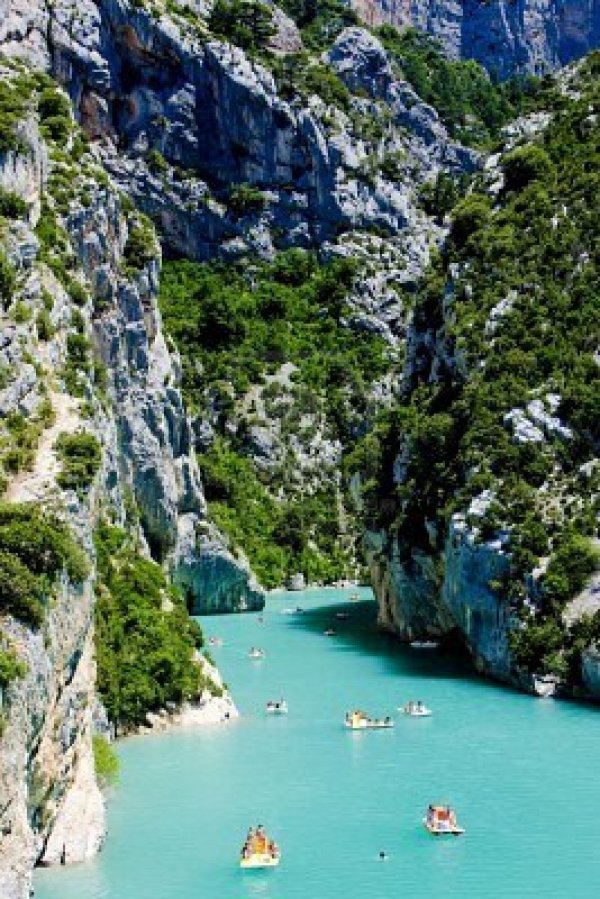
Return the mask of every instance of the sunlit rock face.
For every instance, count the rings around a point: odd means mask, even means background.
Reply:
[[[600,3],[596,0],[493,0],[487,3],[480,0],[353,0],[352,5],[369,25],[392,24],[402,27],[415,26],[437,37],[454,58],[475,58],[491,71],[503,77],[519,72],[542,73],[555,69],[584,54],[600,44]]]

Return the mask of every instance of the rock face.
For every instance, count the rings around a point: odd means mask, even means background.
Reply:
[[[447,538],[442,559],[438,561],[431,555],[412,548],[409,554],[384,533],[368,533],[367,550],[374,587],[379,603],[379,621],[382,627],[397,634],[406,641],[440,638],[456,633],[466,644],[478,669],[500,680],[510,680],[511,672],[507,638],[509,613],[508,607],[489,587],[490,582],[499,579],[508,567],[508,559],[497,544],[478,543],[461,518],[457,515]]]
[[[462,246],[456,232],[451,233],[441,263],[433,265],[408,332],[404,387],[396,423],[386,433],[378,449],[378,489],[362,494],[367,525],[366,547],[382,625],[404,640],[456,638],[468,649],[477,667],[494,678],[543,695],[576,695],[597,700],[600,695],[597,637],[600,605],[600,580],[595,552],[598,452],[597,435],[587,433],[587,421],[570,415],[551,376],[537,370],[517,402],[511,388],[503,392],[487,386],[513,363],[509,353],[503,357],[498,334],[506,334],[516,319],[522,289],[541,290],[545,277],[537,270],[502,281],[484,304],[483,273],[497,272],[494,249],[482,263],[483,230],[470,232],[471,248]],[[573,131],[599,123],[585,100],[597,89],[597,78],[583,66],[575,66],[560,75]],[[481,179],[461,208],[490,199],[490,218],[485,227],[486,241],[497,238],[494,229],[510,203],[500,189],[503,173],[499,155],[488,158]],[[506,130],[504,152],[511,151],[520,134],[531,150],[549,146],[561,120],[558,113],[522,119]],[[549,228],[550,243],[568,209],[567,193],[556,191],[551,200],[552,212],[536,218]],[[586,344],[587,329],[571,329],[568,339],[575,355],[588,361],[594,378],[598,359]],[[552,579],[569,568],[564,559],[582,553],[579,579],[565,580],[559,600],[552,595]],[[535,227],[536,215],[528,209],[523,221],[513,216],[516,254],[521,259],[529,230]],[[543,474],[511,470],[510,453],[545,459]],[[575,293],[571,278],[579,273],[576,265],[555,282],[568,301]],[[540,347],[557,325],[550,310],[541,311]],[[582,140],[577,152],[595,152],[597,137],[590,131]],[[594,239],[592,232],[570,211],[568,224]],[[460,315],[479,304],[479,318]],[[467,329],[477,334],[477,345],[463,338]],[[590,526],[577,517],[581,508],[589,515]],[[508,454],[501,459],[493,453],[506,444]],[[573,446],[579,438],[584,448],[579,456]],[[493,358],[493,374],[482,375]],[[573,175],[567,162],[565,182]],[[505,489],[511,477],[516,490]],[[479,394],[473,385],[486,384]],[[543,242],[537,235],[535,251]]]
[[[46,403],[54,416],[43,424],[32,463],[9,480],[5,496],[12,502],[32,501],[51,506],[66,519],[93,561],[93,530],[101,516],[137,529],[141,548],[169,569],[186,588],[190,607],[200,612],[262,608],[265,598],[243,561],[234,558],[208,523],[200,479],[191,445],[191,428],[179,391],[178,358],[167,349],[156,301],[160,253],[150,227],[144,262],[127,268],[123,252],[137,219],[89,152],[66,177],[74,192],[62,210],[63,229],[57,227],[44,249],[34,231],[43,203],[57,204],[54,178],[72,148],[68,143],[59,160],[49,152],[33,113],[18,128],[26,147],[0,155],[0,183],[28,201],[30,211],[20,219],[7,219],[0,239],[1,249],[15,270],[15,287],[9,309],[0,309],[0,427],[5,445],[7,416],[16,414],[34,422]],[[27,672],[0,695],[3,729],[0,756],[0,895],[5,899],[20,899],[28,895],[32,865],[80,861],[96,853],[105,836],[104,804],[96,783],[92,753],[92,715],[96,703],[93,652],[94,571],[81,589],[61,582],[39,631],[31,631],[4,613],[0,630],[27,666]],[[97,437],[102,449],[102,465],[90,491],[62,490],[56,478],[62,468],[54,448],[57,436],[83,430]],[[66,373],[78,345],[77,389],[68,394]],[[0,77],[8,83],[16,70],[0,66]],[[13,313],[18,306],[28,312],[20,317]]]
[[[429,33],[440,41],[454,58],[474,58],[491,71],[503,77],[520,72],[541,74],[559,67],[600,45],[600,3],[596,0],[494,0],[488,3],[477,0],[353,0],[352,5],[362,19],[369,25],[392,24],[402,27],[413,26]]]
[[[377,83],[370,83],[370,101],[354,97],[347,112],[327,105],[319,98],[283,100],[271,73],[233,46],[213,41],[199,43],[196,32],[179,19],[154,15],[123,0],[102,0],[98,4],[65,1],[42,11],[12,5],[8,19],[12,25],[0,34],[0,45],[13,53],[18,38],[18,53],[53,72],[68,90],[85,130],[101,143],[104,163],[119,184],[160,226],[165,240],[173,249],[200,259],[235,256],[250,251],[269,257],[276,246],[312,246],[334,238],[342,231],[378,227],[395,234],[414,224],[414,199],[408,198],[405,186],[377,171],[365,178],[376,157],[402,150],[415,155],[420,164],[417,184],[435,174],[442,162],[448,170],[474,167],[477,157],[450,141],[435,112],[420,101],[405,82],[395,82],[380,43],[359,29],[345,31],[331,52],[329,61],[351,88],[369,77],[363,59],[360,77],[351,75],[351,65],[369,53],[383,68]],[[381,141],[366,137],[357,121],[379,116],[378,101],[392,105],[392,123]],[[262,208],[231,208],[231,185],[251,185],[264,194]],[[406,185],[416,186],[407,165]],[[408,129],[410,147],[405,146],[404,129]],[[147,155],[160,153],[162,164]],[[44,50],[41,30],[48,37]]]
[[[263,608],[264,595],[243,561],[234,560],[215,531],[210,542],[199,534],[207,527],[205,501],[192,447],[191,428],[178,387],[179,371],[178,358],[167,349],[156,301],[159,259],[154,260],[137,275],[122,278],[119,267],[127,237],[127,226],[117,194],[111,188],[100,190],[90,206],[70,216],[68,227],[102,311],[94,318],[94,340],[100,357],[111,377],[118,444],[114,453],[115,468],[109,475],[109,483],[123,481],[131,486],[140,517],[143,534],[154,558],[167,564],[184,590],[194,613]]]
[[[27,677],[18,681],[5,698],[6,727],[2,737],[0,757],[0,787],[3,801],[0,816],[2,839],[0,850],[0,894],[7,899],[20,899],[28,894],[31,867],[37,859],[50,863],[81,861],[95,854],[103,842],[105,831],[104,803],[96,782],[93,767],[91,710],[95,693],[95,668],[92,660],[93,636],[91,624],[92,588],[88,582],[82,594],[65,586],[51,612],[47,626],[48,640],[41,634],[34,635],[23,627],[3,625],[29,667]]]

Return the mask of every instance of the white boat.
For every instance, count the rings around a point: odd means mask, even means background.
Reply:
[[[358,593],[352,593],[350,596],[350,600],[352,601],[356,601],[360,600],[360,594]]]
[[[222,638],[215,636],[211,636],[208,640],[209,645],[213,647],[220,647],[224,644]]]
[[[281,615],[293,615],[295,614],[295,610],[291,608],[283,608],[280,612]]]
[[[337,620],[342,620],[340,621],[348,620],[350,616],[348,612],[340,611],[338,612],[337,612],[335,616]]]
[[[240,860],[240,867],[243,869],[254,869],[275,867],[279,865],[281,857],[280,854],[262,853],[254,853],[249,856]]]
[[[411,717],[422,718],[432,716],[432,710],[419,702],[410,702],[406,703],[403,707],[399,707],[398,710]]]
[[[266,711],[268,714],[279,715],[288,715],[288,706],[286,701],[282,699],[283,700],[277,701],[271,701],[267,702],[266,707]]]
[[[425,650],[430,650],[437,649],[440,643],[436,641],[410,641],[410,647],[414,649]]]
[[[261,660],[265,658],[265,654],[264,650],[258,648],[252,647],[248,654],[249,658],[255,660]]]
[[[371,718],[365,712],[355,711],[346,714],[345,721],[345,726],[349,729],[353,730],[376,729],[389,729],[394,727],[394,722],[392,718],[388,716],[382,719]]]
[[[328,628],[323,632],[325,636],[330,637],[336,636],[336,631],[332,628]]]

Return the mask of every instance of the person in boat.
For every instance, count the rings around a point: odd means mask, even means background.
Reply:
[[[256,829],[255,840],[255,852],[263,854],[267,849],[267,840],[265,831],[262,825],[260,823]]]
[[[432,824],[434,816],[434,810],[432,805],[431,804],[428,806],[427,813],[427,822],[428,824]]]
[[[379,860],[382,861],[387,861],[388,857],[386,852],[382,850],[379,853]]]
[[[418,702],[417,700],[417,704],[416,708],[417,712],[421,712],[423,708],[423,704],[421,700],[419,700]]]
[[[384,720],[384,722],[387,726],[388,725],[391,723],[391,718],[390,716],[386,716]]]

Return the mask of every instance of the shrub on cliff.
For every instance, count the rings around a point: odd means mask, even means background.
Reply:
[[[6,689],[15,679],[25,676],[27,672],[27,665],[18,656],[13,648],[5,642],[1,630],[0,633],[0,688]]]
[[[102,790],[117,783],[119,771],[119,759],[112,745],[105,737],[100,734],[94,734],[92,740],[95,772],[99,784]]]
[[[0,216],[10,219],[16,219],[24,217],[29,208],[28,204],[23,200],[21,196],[13,192],[0,188]]]
[[[25,117],[27,109],[27,94],[21,88],[19,78],[7,78],[3,75],[0,81],[0,153],[23,150],[25,145],[18,132],[18,127]]]
[[[74,540],[66,524],[34,504],[0,504],[0,611],[11,614],[30,625],[39,625],[43,619],[44,605],[53,588],[57,577],[63,572],[75,583],[81,582],[88,574],[89,566],[84,553]]]
[[[157,256],[158,250],[154,228],[150,220],[144,215],[138,213],[128,221],[128,235],[124,249],[123,255],[126,266],[135,271],[140,271]]]
[[[559,610],[569,600],[578,594],[584,587],[588,579],[600,567],[600,552],[589,539],[577,534],[568,534],[556,547],[553,552],[545,575],[542,580],[542,587],[545,596],[551,604],[558,604]]]
[[[265,47],[274,33],[273,15],[269,6],[256,0],[217,0],[211,11],[208,25],[214,35],[225,39],[245,50],[259,50]]]
[[[518,191],[523,189],[533,181],[542,178],[549,181],[553,170],[553,165],[548,154],[542,147],[535,145],[529,145],[515,149],[505,156],[502,161],[505,178],[505,190]]]
[[[457,247],[462,248],[471,236],[481,229],[490,216],[491,205],[489,199],[484,195],[473,194],[461,200],[453,210],[451,220],[451,236]]]
[[[85,490],[92,482],[102,460],[100,444],[94,435],[84,432],[73,434],[61,433],[55,445],[58,457],[62,463],[62,469],[56,480],[63,489]]]
[[[264,194],[252,185],[247,183],[241,183],[235,185],[231,188],[227,202],[230,210],[237,216],[247,215],[262,210],[266,202],[266,198]]]
[[[14,267],[3,252],[0,249],[0,300],[5,308],[11,302],[16,286],[16,273]]]

